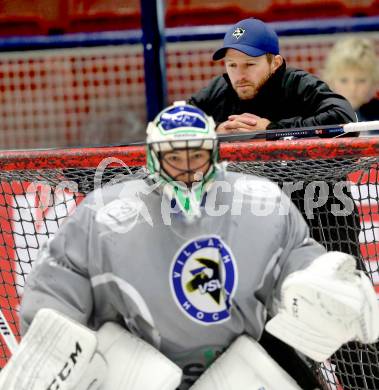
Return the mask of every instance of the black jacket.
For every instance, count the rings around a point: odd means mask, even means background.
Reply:
[[[356,121],[356,116],[350,104],[346,99],[330,90],[326,83],[314,76],[304,71],[288,67],[284,64],[274,73],[253,99],[244,101],[240,100],[233,88],[227,74],[215,78],[204,88],[190,98],[189,102],[213,117],[217,124],[226,121],[229,115],[248,112],[272,121],[268,129],[305,127],[310,126],[348,123]]]
[[[373,98],[368,102],[362,105],[356,112],[358,119],[359,122],[364,121],[370,121],[379,120],[379,99],[377,98]],[[379,134],[379,129],[372,131],[364,132],[363,135],[374,136],[378,136]]]
[[[368,102],[362,105],[357,112],[358,120],[359,121],[368,121],[379,120],[379,99],[375,98],[373,98]]]

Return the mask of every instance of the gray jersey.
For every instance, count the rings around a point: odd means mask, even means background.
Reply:
[[[182,388],[186,388],[239,334],[246,333],[258,340],[262,333],[267,316],[275,314],[281,284],[288,274],[308,266],[325,249],[310,238],[307,226],[299,212],[274,184],[261,178],[219,171],[215,182],[204,199],[200,215],[188,221],[164,195],[147,181],[135,180],[115,185],[89,195],[40,252],[38,260],[28,278],[21,307],[21,323],[24,332],[40,307],[48,307],[58,310],[86,325],[96,328],[106,321],[115,321],[125,324],[128,329],[153,345],[183,368],[184,376]]]

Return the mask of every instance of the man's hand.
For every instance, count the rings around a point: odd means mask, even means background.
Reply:
[[[249,132],[261,130],[265,130],[270,122],[269,120],[250,113],[245,113],[237,115],[229,115],[228,120],[220,124],[217,128],[217,133],[236,133]]]

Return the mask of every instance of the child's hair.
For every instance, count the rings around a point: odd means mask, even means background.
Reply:
[[[341,71],[348,69],[357,69],[367,74],[373,82],[379,82],[379,63],[376,55],[374,43],[370,39],[359,37],[347,37],[349,38],[340,39],[333,47],[330,51],[325,61],[322,77],[327,83],[331,82],[336,75]]]

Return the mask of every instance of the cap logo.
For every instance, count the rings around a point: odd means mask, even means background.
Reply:
[[[245,33],[245,29],[239,27],[237,28],[236,28],[232,34],[232,36],[236,38],[237,39],[238,39]]]

